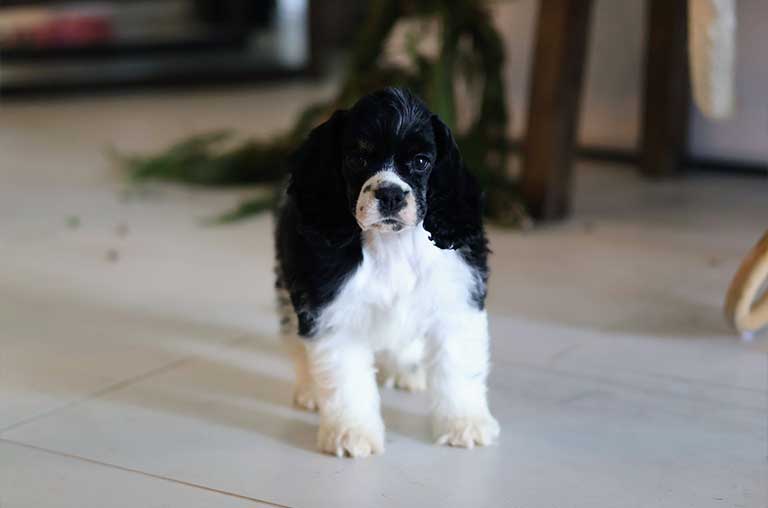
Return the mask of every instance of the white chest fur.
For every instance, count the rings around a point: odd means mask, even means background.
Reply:
[[[319,325],[322,334],[342,334],[350,339],[368,341],[375,350],[397,348],[428,333],[439,315],[465,309],[470,302],[470,289],[474,283],[472,271],[456,251],[439,249],[432,244],[422,225],[398,233],[369,231],[363,234],[363,262],[344,284],[335,300],[324,309],[320,316]]]

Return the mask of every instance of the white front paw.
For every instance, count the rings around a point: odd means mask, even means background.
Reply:
[[[342,421],[335,422],[321,422],[318,434],[318,445],[321,451],[340,457],[348,456],[354,458],[360,458],[375,454],[384,453],[384,435],[383,424],[373,425],[348,424]]]
[[[450,417],[446,416],[436,417],[434,421],[434,432],[437,444],[459,447],[472,448],[476,445],[485,446],[490,444],[498,437],[500,430],[498,423],[489,413],[483,416],[467,417]]]

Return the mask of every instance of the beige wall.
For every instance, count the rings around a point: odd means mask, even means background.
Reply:
[[[635,149],[638,142],[642,72],[642,59],[645,41],[643,0],[597,0],[593,20],[583,111],[579,132],[580,143],[595,146]],[[733,118],[724,122],[711,122],[702,118],[695,109],[691,113],[691,150],[697,155],[748,160],[762,162],[768,161],[768,32],[768,3],[764,0],[739,0],[738,20],[740,24],[738,39],[739,62],[737,66],[737,111]],[[506,75],[512,98],[510,107],[513,120],[512,134],[520,136],[524,131],[529,68],[538,0],[516,0],[494,4],[495,17],[506,41],[508,59]]]

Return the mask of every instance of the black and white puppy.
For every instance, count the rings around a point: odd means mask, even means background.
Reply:
[[[290,182],[276,228],[277,284],[283,330],[294,354],[297,380],[295,403],[320,412],[319,447],[327,453],[357,457],[383,452],[385,439],[376,380],[410,390],[430,389],[434,433],[438,443],[466,447],[491,444],[500,430],[487,405],[486,380],[489,368],[489,339],[485,307],[488,248],[482,222],[480,188],[463,163],[449,128],[417,98],[406,90],[391,88],[364,97],[349,110],[337,111],[328,121],[314,129],[292,159]]]

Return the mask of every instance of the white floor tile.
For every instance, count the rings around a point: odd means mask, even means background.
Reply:
[[[497,358],[491,385],[491,404],[504,429],[500,445],[470,452],[431,446],[422,395],[385,394],[385,417],[390,428],[386,454],[368,461],[351,462],[319,455],[314,449],[315,416],[290,408],[289,364],[276,352],[274,340],[253,338],[235,345],[208,351],[189,363],[6,433],[3,437],[39,446],[292,506],[495,506],[506,503],[515,506],[609,506],[617,496],[633,500],[631,506],[719,506],[721,501],[757,507],[764,497],[765,461],[765,393],[738,388],[710,390],[695,383],[622,373],[617,369],[592,374],[579,372],[577,364],[568,370],[504,362],[506,357]],[[559,488],[548,487],[555,478]]]
[[[265,507],[269,504],[211,491],[204,488],[156,478],[137,472],[132,472],[35,449],[13,443],[0,441],[0,505],[4,508],[102,508],[106,506],[117,508],[163,508],[168,507],[207,508],[213,506],[227,508]]]

